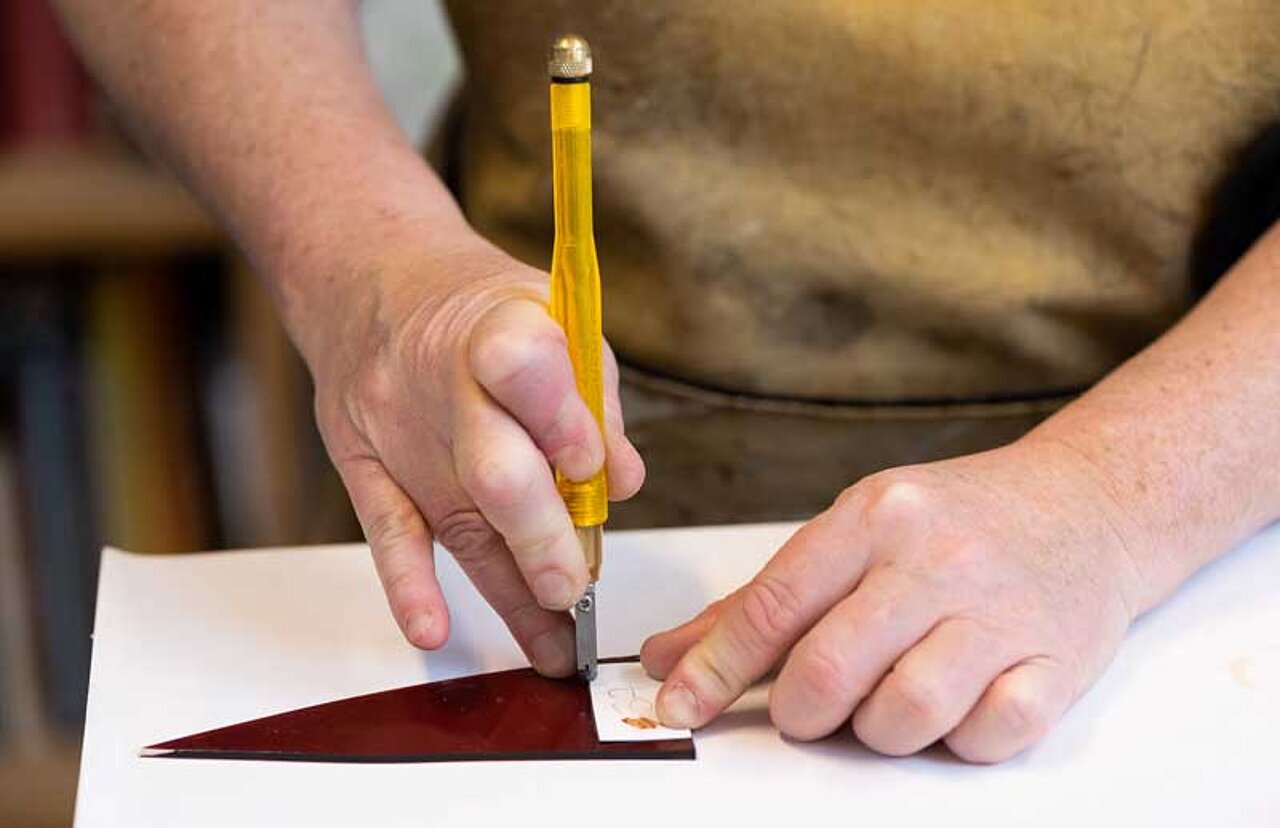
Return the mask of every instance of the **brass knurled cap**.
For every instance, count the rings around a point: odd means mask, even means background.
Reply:
[[[548,71],[551,78],[566,79],[579,79],[588,77],[592,72],[592,57],[589,45],[584,38],[573,34],[566,34],[557,38],[550,47],[548,62]]]

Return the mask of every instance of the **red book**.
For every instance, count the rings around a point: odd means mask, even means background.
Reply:
[[[13,107],[11,90],[10,69],[7,56],[4,61],[0,61],[0,148],[7,145],[14,128]],[[11,42],[9,13],[7,5],[0,5],[0,48],[7,50]],[[7,4],[8,0],[0,0],[1,3]]]
[[[0,0],[0,58],[3,62],[0,72],[6,87],[6,144],[10,147],[42,143],[75,141],[87,131],[89,122],[90,85],[86,74],[65,36],[48,0]]]

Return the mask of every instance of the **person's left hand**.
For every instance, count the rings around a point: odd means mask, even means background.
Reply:
[[[803,741],[827,736],[852,717],[852,728],[864,744],[887,755],[911,754],[942,738],[959,757],[975,762],[1002,761],[1040,738],[1104,669],[1144,601],[1143,579],[1130,554],[1137,530],[1089,463],[1064,443],[1027,438],[999,450],[876,474],[845,490],[832,507],[799,530],[751,582],[684,625],[647,640],[641,658],[649,674],[664,679],[656,710],[666,725],[698,727],[709,722],[755,682],[782,662],[769,702],[772,720],[783,733]]]

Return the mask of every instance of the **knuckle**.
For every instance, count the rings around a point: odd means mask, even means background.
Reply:
[[[875,593],[870,594],[859,622],[866,629],[884,629],[891,628],[901,612],[900,605],[904,589],[917,586],[912,582],[913,574],[890,562],[876,566],[864,578],[864,582],[870,583],[873,575],[878,582],[892,584],[889,588],[881,588]]]
[[[843,657],[826,644],[808,646],[796,654],[796,677],[806,697],[818,704],[838,699],[846,693],[851,683]]]
[[[961,536],[941,545],[931,568],[935,574],[945,579],[956,579],[984,569],[984,560],[986,556],[986,545],[979,539],[969,536]]]
[[[556,532],[551,532],[516,538],[505,539],[514,554],[528,565],[530,577],[535,577],[545,570],[558,570],[573,559],[564,554],[565,549],[573,553],[573,547],[565,544],[569,537]],[[581,558],[581,551],[576,553]]]
[[[886,681],[886,690],[893,696],[898,713],[903,716],[912,724],[921,729],[934,729],[943,722],[947,705],[945,690],[933,676],[924,674],[917,670],[899,667],[894,669]]]
[[[831,508],[837,511],[861,511],[868,497],[869,483],[865,480],[845,488],[836,498]]]
[[[694,662],[694,670],[702,679],[699,683],[700,694],[712,700],[727,700],[733,698],[747,686],[747,681],[726,659],[718,658],[705,646],[696,645],[688,651],[687,657]]]
[[[350,412],[349,400],[346,394],[317,389],[313,396],[312,405],[312,413],[326,450],[339,467],[361,453],[363,437],[353,421]]]
[[[523,465],[508,458],[482,451],[478,457],[463,465],[460,475],[460,481],[464,489],[481,504],[501,507],[515,504],[524,496],[530,485],[529,475]]]
[[[365,529],[368,542],[376,551],[385,552],[422,537],[425,533],[425,526],[421,517],[416,508],[406,501],[399,504],[387,504],[367,522]]]
[[[803,605],[801,599],[790,585],[778,578],[762,573],[743,588],[739,600],[740,612],[748,632],[758,640],[773,641],[798,624],[803,614]]]
[[[354,379],[351,386],[348,406],[355,410],[382,410],[393,405],[400,391],[400,384],[396,381],[392,371],[383,362],[375,362],[362,370]]]
[[[1043,735],[1047,731],[1049,720],[1045,700],[1033,693],[1015,685],[1006,683],[993,688],[991,702],[993,716],[998,726],[1007,738],[1022,743],[1033,741]]]
[[[475,563],[487,554],[497,538],[497,534],[487,521],[477,510],[457,510],[436,522],[433,527],[438,541],[464,566]]]
[[[478,336],[473,341],[471,352],[472,370],[481,383],[487,386],[503,387],[518,383],[543,363],[546,358],[555,353],[557,345],[563,347],[563,334],[553,325],[537,331],[533,331],[511,328],[496,329]]]
[[[564,398],[541,438],[547,449],[556,449],[568,445],[586,445],[591,442],[597,429],[589,411],[576,394],[570,394]]]
[[[338,450],[341,445],[374,440],[386,421],[388,412],[394,412],[401,394],[401,384],[396,380],[393,370],[382,362],[374,362],[363,367],[341,386],[324,391],[317,389],[315,397],[315,412],[327,447]]]
[[[893,527],[915,523],[933,513],[933,494],[926,485],[898,470],[874,474],[853,488],[864,488],[863,500],[866,517],[869,523]]]

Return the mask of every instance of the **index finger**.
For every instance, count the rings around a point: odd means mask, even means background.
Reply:
[[[459,419],[454,449],[459,482],[486,520],[504,539],[521,572],[541,605],[548,610],[565,610],[572,606],[587,588],[588,569],[572,523],[545,459],[519,424],[498,407],[477,400]]]
[[[857,524],[857,510],[835,506],[805,525],[782,547],[754,579],[727,599],[715,623],[703,638],[691,647],[669,673],[656,699],[656,712],[664,724],[674,727],[701,727],[721,712],[774,666],[798,639],[835,603],[855,587],[865,569],[868,553]]]

